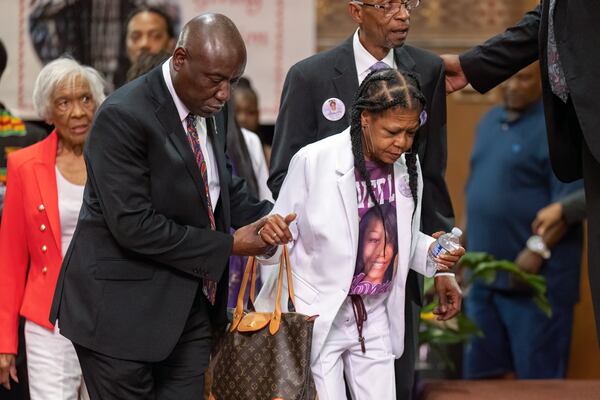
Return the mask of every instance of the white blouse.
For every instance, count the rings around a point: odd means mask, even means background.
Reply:
[[[84,185],[77,185],[70,182],[61,174],[60,170],[56,166],[56,175],[58,198],[58,204],[61,232],[61,245],[62,255],[64,258],[74,233],[83,199]]]

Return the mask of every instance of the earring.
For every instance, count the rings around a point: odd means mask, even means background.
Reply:
[[[369,125],[363,125],[363,132],[365,140],[365,148],[367,151],[368,155],[370,155],[374,154],[374,148],[371,135],[371,131]],[[366,128],[368,131],[368,135],[365,131]]]

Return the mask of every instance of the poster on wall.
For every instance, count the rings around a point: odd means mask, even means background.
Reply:
[[[31,98],[35,79],[43,64],[67,52],[80,61],[97,69],[111,82],[123,59],[124,47],[124,25],[130,11],[140,5],[160,6],[174,19],[176,31],[192,17],[207,12],[223,13],[232,19],[242,34],[248,50],[248,60],[245,73],[258,92],[260,101],[261,123],[270,124],[274,122],[278,110],[281,91],[286,72],[296,62],[314,53],[316,46],[315,0],[192,0],[12,0],[3,4],[3,11],[0,16],[0,37],[8,53],[8,62],[6,70],[0,79],[0,101],[15,114],[27,119],[37,119]]]

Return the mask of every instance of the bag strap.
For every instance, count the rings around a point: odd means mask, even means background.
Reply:
[[[251,277],[250,284],[250,295],[249,293],[247,308],[251,311],[255,311],[254,303],[255,299],[256,285],[257,275],[259,266],[254,257],[252,257],[254,260],[254,264],[253,264]]]
[[[288,289],[289,303],[291,303],[290,311],[295,311],[293,283],[291,271],[291,265],[289,257],[289,253],[286,245],[281,246],[283,250],[280,258],[280,262],[276,296],[275,309],[273,312],[269,326],[269,331],[272,335],[276,334],[279,329],[282,311],[281,308],[281,298],[283,282],[283,278],[284,268],[286,271],[286,277],[288,284]]]
[[[248,299],[249,305],[254,311],[254,305],[255,285],[257,265],[255,257],[252,256],[248,258],[244,272],[236,305],[234,312],[230,330],[232,333],[237,328],[244,315],[244,310],[243,303],[248,282],[251,278],[251,286],[249,300]]]
[[[296,312],[295,303],[295,296],[294,292],[292,274],[291,267],[291,263],[289,257],[289,252],[286,245],[284,246],[283,253],[285,257],[287,275],[288,287],[288,311],[292,312]]]
[[[289,253],[286,245],[283,245],[279,265],[279,271],[277,283],[277,290],[275,306],[269,326],[269,331],[273,336],[279,329],[282,311],[281,308],[281,298],[283,287],[284,271],[285,269],[288,286],[288,308],[291,312],[295,311],[295,305],[293,283]],[[251,282],[250,294],[248,301],[248,308],[254,311],[255,287],[256,276],[258,267],[255,257],[249,257],[244,272],[230,329],[231,332],[235,331],[244,316],[244,309],[243,304],[246,290],[249,279]]]

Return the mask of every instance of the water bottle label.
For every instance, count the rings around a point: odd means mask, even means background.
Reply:
[[[445,253],[447,251],[441,245],[439,242],[436,242],[432,249],[431,253],[433,257],[436,257]]]

